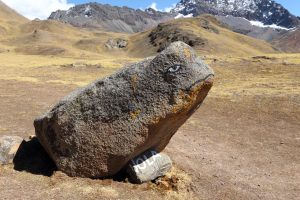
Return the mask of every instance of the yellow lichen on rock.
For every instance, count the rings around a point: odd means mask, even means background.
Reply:
[[[136,90],[136,89],[138,81],[138,75],[134,74],[136,75],[131,76],[131,83],[134,93]]]
[[[136,119],[141,112],[142,111],[138,109],[138,110],[131,112],[130,115],[132,119]]]

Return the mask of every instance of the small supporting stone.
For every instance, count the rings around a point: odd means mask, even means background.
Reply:
[[[158,153],[154,150],[150,150],[131,160],[127,168],[127,172],[132,182],[137,183],[142,183],[154,180],[159,177],[166,175],[166,173],[170,171],[172,167],[172,162],[168,155],[162,153]]]
[[[16,136],[4,136],[0,138],[0,163],[1,165],[12,164],[14,158],[17,152],[19,147],[23,140],[23,138]]]

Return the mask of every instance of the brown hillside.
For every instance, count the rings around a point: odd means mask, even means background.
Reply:
[[[0,36],[6,33],[7,33],[17,25],[24,23],[28,21],[28,19],[17,13],[17,12],[10,8],[0,0]]]
[[[108,50],[105,46],[106,41],[111,38],[119,37],[123,38],[126,37],[126,34],[111,33],[101,32],[93,32],[78,28],[72,26],[61,22],[50,20],[35,20],[19,25],[15,31],[13,36],[9,35],[4,39],[2,40],[2,44],[6,45],[14,49],[18,53],[34,55],[78,55],[84,53],[104,53]]]
[[[285,52],[298,53],[300,52],[300,28],[297,29],[292,31],[291,31],[285,34],[279,38],[276,39],[272,41],[272,44],[277,48]]]
[[[24,17],[17,13],[17,12],[10,8],[0,0],[0,40],[1,40],[8,37],[9,36],[14,35],[19,25],[27,22],[28,20]],[[4,45],[0,42],[0,53],[7,52],[11,49]]]
[[[1,21],[9,21],[20,22],[22,23],[27,21],[29,20],[18,13],[14,10],[9,7],[0,0],[0,17]]]
[[[195,48],[196,50],[202,54],[210,54],[247,55],[253,55],[265,53],[270,53],[275,51],[271,46],[271,45],[263,41],[251,38],[234,32],[224,27],[211,15],[203,15],[199,17],[186,19],[179,19],[164,23],[161,24],[154,29],[141,33],[133,35],[131,39],[132,44],[130,45],[129,52],[139,56],[149,55],[162,50],[171,43],[179,40],[187,43]]]

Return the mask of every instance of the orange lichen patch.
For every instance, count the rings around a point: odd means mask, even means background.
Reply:
[[[186,57],[190,59],[192,58],[192,56],[191,52],[189,48],[184,48],[184,53],[185,57]]]
[[[161,119],[161,117],[157,116],[152,120],[153,125],[154,124],[158,123]]]
[[[141,112],[141,111],[139,108],[138,110],[131,112],[130,115],[132,119],[136,119],[139,115]]]
[[[182,111],[189,110],[196,102],[199,95],[202,91],[206,83],[202,82],[200,83],[194,87],[193,88],[192,90],[187,93],[181,90],[178,95],[178,104],[176,104],[172,110],[172,113],[177,113]]]
[[[136,75],[131,76],[131,84],[134,92],[136,92],[136,89],[138,81],[138,75],[134,74]]]

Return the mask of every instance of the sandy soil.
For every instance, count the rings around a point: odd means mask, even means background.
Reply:
[[[178,132],[165,150],[174,162],[175,166],[169,177],[175,177],[176,181],[169,187],[162,184],[149,183],[141,185],[134,185],[126,181],[106,180],[96,180],[68,177],[60,172],[55,172],[53,176],[36,175],[25,171],[21,172],[13,170],[13,166],[0,166],[0,199],[283,199],[299,199],[300,189],[300,79],[300,65],[293,56],[286,61],[281,57],[272,59],[258,58],[227,58],[221,59],[207,58],[207,62],[211,64],[216,72],[216,81],[213,89],[203,105],[194,115]],[[54,79],[64,79],[63,74],[71,75],[76,73],[76,77],[84,73],[85,81],[90,82],[93,78],[102,76],[110,70],[100,68],[85,72],[68,70],[57,68],[53,69],[49,67],[27,69],[26,73],[32,72],[31,78],[35,79],[8,80],[2,77],[0,81],[0,136],[7,135],[18,135],[24,137],[34,134],[33,119],[43,113],[62,97],[79,86],[78,85],[61,82],[51,84],[47,81]],[[40,76],[48,72],[47,76]],[[8,72],[2,68],[4,73]]]

